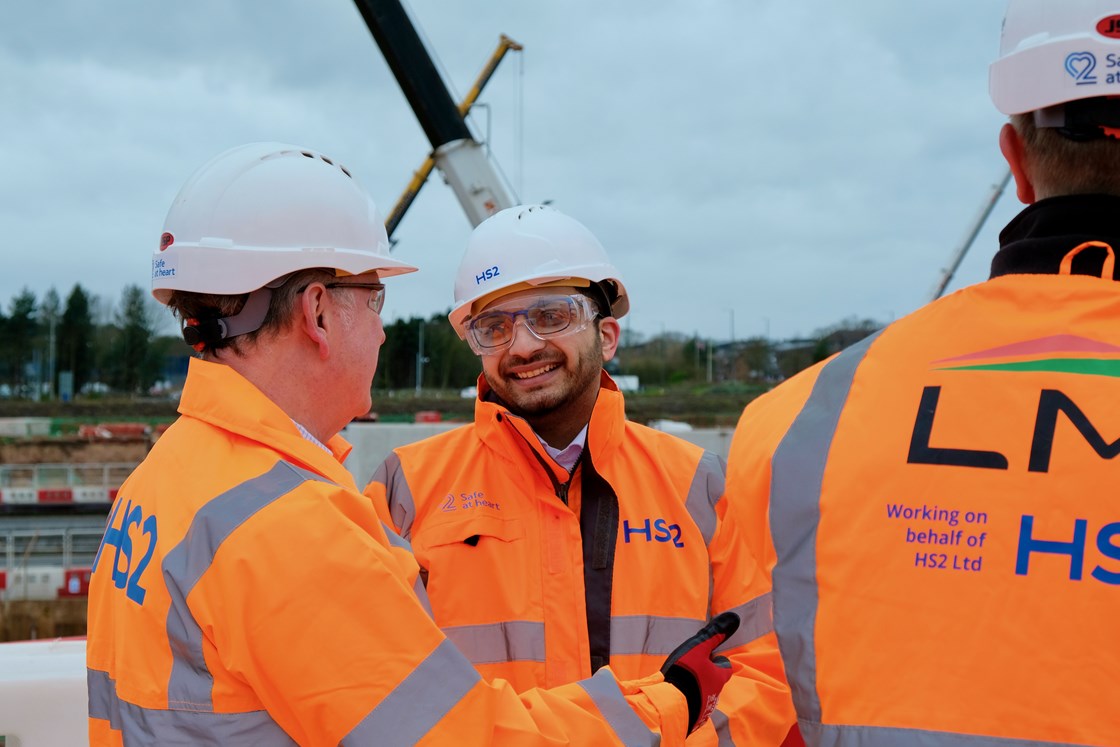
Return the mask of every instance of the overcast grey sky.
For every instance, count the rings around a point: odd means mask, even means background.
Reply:
[[[522,202],[549,200],[596,232],[622,273],[633,300],[630,327],[646,335],[666,330],[716,337],[801,336],[850,316],[890,321],[922,305],[1005,167],[996,147],[1001,117],[987,98],[987,68],[998,48],[1003,0],[942,0],[925,4],[888,0],[697,0],[679,1],[410,0],[406,5],[457,98],[467,90],[504,32],[526,46],[522,56],[508,55],[480,100],[491,105],[471,118]],[[315,148],[348,165],[386,213],[430,147],[351,0],[43,0],[0,5],[0,304],[27,286],[40,296],[53,284],[64,298],[75,283],[114,302],[127,282],[149,287],[149,259],[174,193],[192,171],[218,152],[244,142],[273,139]],[[396,255],[421,267],[420,273],[391,280],[385,318],[425,316],[450,308],[453,274],[471,227],[449,188],[433,175],[398,230]],[[1021,208],[1010,191],[1002,197],[950,288],[984,280],[999,228]]]

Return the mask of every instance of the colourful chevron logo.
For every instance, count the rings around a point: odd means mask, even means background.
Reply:
[[[963,355],[934,361],[937,370],[1006,371],[1067,373],[1098,376],[1120,377],[1120,346],[1073,335],[1064,334],[1051,336],[1000,346]]]

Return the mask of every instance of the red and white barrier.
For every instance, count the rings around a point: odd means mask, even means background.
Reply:
[[[119,488],[102,486],[85,486],[40,488],[21,486],[23,487],[0,487],[0,504],[21,505],[57,505],[77,503],[111,503],[115,498]]]
[[[0,503],[9,504],[34,504],[38,502],[38,491],[32,487],[4,487],[0,489]]]
[[[72,568],[64,571],[63,576],[63,586],[58,589],[58,596],[62,598],[87,597],[89,592],[90,577],[92,572],[90,568]]]
[[[52,504],[73,503],[73,493],[72,488],[41,488],[37,490],[37,503],[42,504]]]
[[[64,598],[78,598],[88,596],[91,571],[89,567],[65,569],[59,566],[31,566],[7,571],[0,571],[0,601],[23,600],[47,601]]]

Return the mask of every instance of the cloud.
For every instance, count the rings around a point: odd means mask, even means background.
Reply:
[[[851,315],[888,320],[920,305],[1002,169],[994,138],[1001,119],[986,98],[986,67],[996,51],[1002,6],[958,0],[920,5],[874,0],[852,3],[704,0],[693,2],[452,3],[445,0],[413,0],[408,7],[457,96],[468,88],[504,32],[525,45],[523,56],[509,55],[486,89],[470,124],[479,138],[487,136],[499,166],[525,201],[550,200],[596,232],[626,277],[634,301],[631,328],[653,335],[665,329],[726,338],[733,315],[739,338],[769,331],[776,337],[802,335]],[[0,125],[0,219],[3,223],[2,303],[27,285],[41,295],[52,284],[64,295],[75,282],[112,299],[126,283],[147,284],[148,257],[175,192],[191,171],[228,146],[255,140],[281,140],[317,148],[346,163],[386,213],[430,147],[353,4],[344,1],[243,3],[208,0],[188,4],[131,0],[97,4],[71,1],[14,5],[0,33]],[[386,315],[428,316],[450,307],[452,278],[470,227],[449,190],[435,174],[399,227],[397,252],[422,266],[422,273],[393,280]],[[998,225],[1015,211],[1007,195],[962,270],[958,284],[983,279]]]

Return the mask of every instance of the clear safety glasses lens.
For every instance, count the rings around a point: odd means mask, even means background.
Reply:
[[[521,317],[530,332],[541,340],[573,334],[584,329],[595,316],[589,300],[582,296],[550,296],[536,299],[529,307],[516,310],[507,310],[500,307],[491,309],[467,321],[467,338],[473,350],[480,355],[494,354],[509,347],[514,339],[516,324]]]
[[[347,287],[356,288],[365,288],[371,291],[367,301],[368,307],[376,313],[380,315],[384,305],[386,292],[384,284],[380,283],[360,283],[362,282],[352,283],[338,282],[336,283],[327,283],[324,287],[331,288]]]

